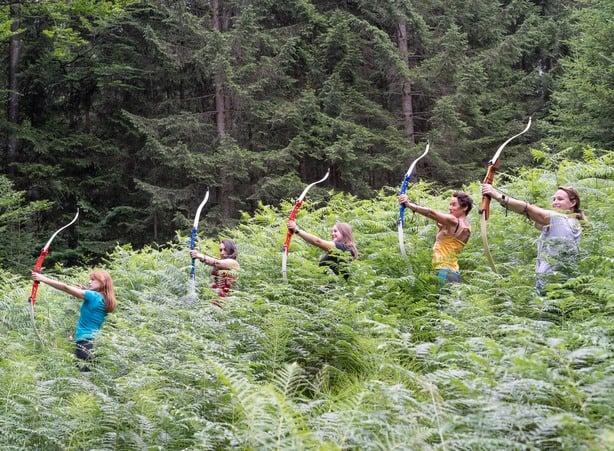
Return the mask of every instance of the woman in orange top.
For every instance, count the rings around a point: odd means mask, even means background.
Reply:
[[[399,195],[398,201],[413,211],[436,221],[439,229],[433,249],[433,266],[437,271],[438,277],[446,282],[460,282],[461,278],[457,259],[471,235],[471,227],[467,220],[467,216],[472,208],[473,202],[470,196],[463,192],[454,192],[450,201],[447,214],[410,202],[405,194]]]

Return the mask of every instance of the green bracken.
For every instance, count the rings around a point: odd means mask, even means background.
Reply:
[[[70,339],[78,313],[78,303],[65,294],[41,286],[35,310],[37,327],[44,341],[40,345],[30,325],[27,302],[30,280],[1,271],[0,326],[0,448],[60,450],[104,449],[191,450],[213,449],[346,450],[432,449],[509,450],[605,450],[614,447],[612,336],[613,273],[614,183],[610,153],[585,152],[584,161],[561,160],[555,168],[525,169],[518,175],[500,173],[498,187],[510,194],[545,206],[558,183],[577,187],[589,220],[581,244],[580,272],[572,278],[549,287],[542,297],[533,291],[536,230],[523,218],[494,205],[488,223],[489,243],[500,273],[489,270],[478,234],[478,214],[470,214],[474,233],[460,259],[464,283],[440,294],[429,265],[435,226],[408,212],[405,241],[409,262],[400,257],[396,232],[396,191],[384,188],[373,201],[318,190],[319,203],[307,202],[296,218],[302,229],[324,236],[336,220],[352,223],[360,253],[349,281],[337,280],[317,266],[319,250],[295,239],[288,257],[288,282],[283,284],[280,265],[289,201],[278,208],[262,205],[254,215],[245,215],[238,226],[216,236],[207,236],[207,227],[201,227],[198,249],[215,255],[219,238],[231,237],[238,243],[242,268],[234,295],[225,299],[223,310],[211,305],[214,295],[207,286],[207,266],[196,266],[196,296],[189,296],[188,231],[178,232],[175,242],[136,251],[127,246],[117,247],[104,264],[114,277],[120,307],[107,320],[96,350],[97,362],[91,374],[81,374],[75,366]],[[411,199],[444,209],[449,194],[423,182],[409,186]],[[45,272],[67,281],[85,281],[90,269],[56,267],[43,268]],[[479,201],[478,182],[462,187]]]

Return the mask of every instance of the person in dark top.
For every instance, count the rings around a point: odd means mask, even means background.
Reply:
[[[349,276],[349,272],[346,264],[349,260],[358,258],[358,251],[355,245],[351,226],[346,223],[337,223],[333,226],[331,234],[332,241],[324,240],[299,228],[295,221],[288,221],[287,228],[307,242],[324,250],[325,254],[320,258],[319,265],[330,268],[336,275],[342,274],[346,280]]]
[[[115,296],[113,282],[109,273],[104,270],[96,270],[90,274],[89,289],[68,285],[64,283],[47,277],[38,272],[32,272],[32,280],[44,283],[58,290],[63,291],[83,301],[81,305],[79,317],[75,335],[76,355],[80,362],[79,366],[80,370],[86,372],[91,370],[86,363],[91,361],[91,355],[94,340],[100,336],[100,331],[105,320],[107,314],[115,310],[117,303]]]
[[[237,260],[238,250],[236,245],[233,240],[225,239],[220,242],[220,258],[216,258],[204,255],[195,249],[190,251],[191,258],[197,259],[208,265],[212,266],[211,276],[212,280],[211,288],[215,291],[220,298],[229,296],[232,288],[235,284],[237,279],[237,271],[241,268]],[[215,300],[213,304],[221,308],[221,303]]]

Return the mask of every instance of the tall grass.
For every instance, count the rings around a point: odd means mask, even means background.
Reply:
[[[500,274],[490,272],[479,240],[477,214],[470,218],[475,231],[461,258],[464,283],[439,293],[429,265],[435,225],[417,217],[407,217],[405,242],[410,261],[401,259],[396,233],[397,206],[394,189],[383,190],[373,201],[319,191],[329,201],[314,206],[307,203],[296,218],[302,229],[326,237],[335,221],[349,222],[354,227],[360,254],[349,281],[339,280],[316,266],[320,251],[299,239],[293,240],[288,261],[288,284],[282,281],[280,263],[289,202],[277,208],[265,206],[219,237],[201,237],[199,249],[215,255],[219,238],[230,237],[238,242],[242,269],[234,295],[225,300],[223,310],[213,306],[205,265],[197,266],[197,293],[190,295],[187,231],[163,247],[138,250],[118,246],[106,264],[116,283],[119,309],[108,318],[96,349],[97,363],[90,374],[81,374],[74,365],[72,336],[78,313],[79,302],[44,285],[39,290],[35,321],[44,343],[40,346],[30,323],[27,302],[30,281],[26,278],[0,271],[2,294],[0,301],[0,448],[5,449],[79,450],[84,449],[153,450],[218,449],[423,449],[512,450],[553,449],[612,449],[614,445],[612,337],[614,188],[611,153],[574,163],[563,160],[548,170],[528,169],[518,176],[501,174],[502,190],[544,206],[559,183],[577,186],[591,223],[583,235],[579,274],[539,295],[533,291],[536,230],[519,215],[507,215],[494,204],[488,226],[489,240]],[[445,210],[450,193],[420,182],[411,187],[410,197],[430,206]],[[52,268],[44,271],[65,281],[85,281],[91,268]],[[463,187],[479,200],[478,184]]]

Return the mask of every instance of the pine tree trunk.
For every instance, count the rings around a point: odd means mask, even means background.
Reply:
[[[401,88],[402,94],[402,107],[404,127],[405,133],[407,138],[412,145],[415,144],[415,135],[413,107],[412,92],[412,87],[410,82],[406,80],[402,80],[402,84]],[[410,66],[408,55],[408,42],[407,25],[405,21],[398,24],[397,31],[397,45],[403,60],[408,67]]]
[[[231,101],[225,94],[224,83],[225,79],[220,67],[215,78],[215,90],[216,126],[219,142],[223,147],[224,139],[232,124],[231,118],[227,108]],[[232,180],[227,167],[222,163],[219,168],[219,178],[220,184],[218,201],[220,206],[220,210],[223,218],[228,218],[232,216],[233,209],[232,194],[233,189]],[[212,20],[214,30],[220,33],[225,31],[223,25],[228,23],[228,18],[222,17],[220,0],[212,0],[211,4],[213,17]]]
[[[19,33],[16,33],[20,26],[20,4],[13,4],[10,8],[10,13],[12,21],[11,26],[11,32],[14,33],[11,37],[9,43],[8,92],[8,107],[7,115],[9,124],[17,125],[19,121],[19,113],[20,101],[17,76],[21,50],[21,38]],[[10,164],[17,160],[19,151],[17,139],[13,131],[9,131],[6,150],[6,155],[7,171],[9,175],[14,175],[16,169]]]

